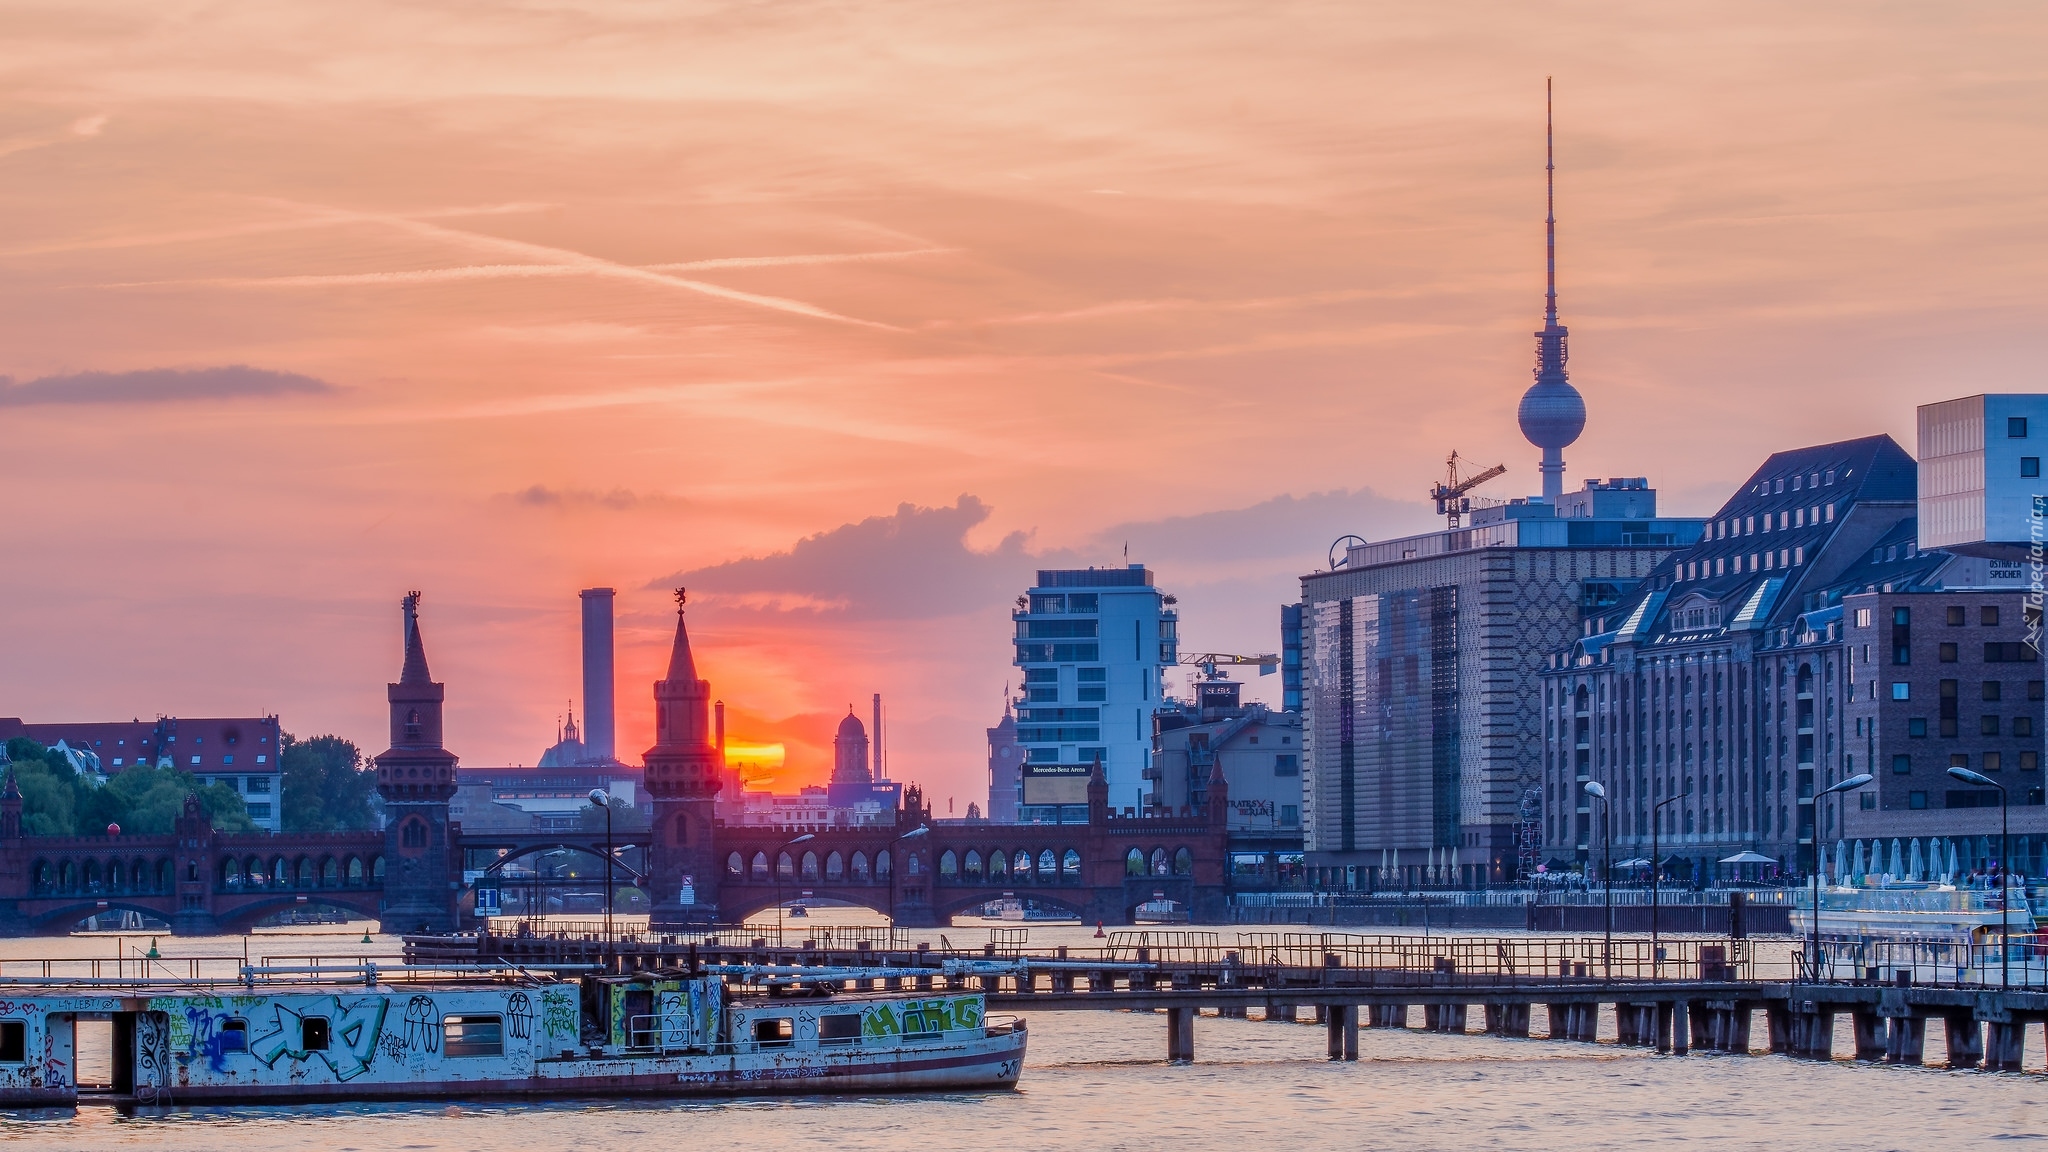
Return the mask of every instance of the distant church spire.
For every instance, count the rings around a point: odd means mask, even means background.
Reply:
[[[686,588],[679,587],[674,590],[674,597],[678,610],[678,623],[666,679],[675,683],[694,683],[697,679],[692,651],[684,619],[686,600]]]
[[[1583,399],[1567,378],[1568,330],[1558,323],[1556,296],[1556,257],[1554,191],[1554,140],[1551,106],[1551,84],[1546,79],[1546,284],[1544,328],[1535,334],[1539,342],[1534,384],[1524,393],[1518,411],[1518,423],[1527,440],[1544,451],[1539,465],[1544,499],[1554,504],[1562,494],[1564,466],[1562,449],[1576,441],[1584,427],[1586,415]]]

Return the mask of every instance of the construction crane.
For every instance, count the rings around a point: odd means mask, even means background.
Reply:
[[[1460,525],[1461,516],[1470,511],[1470,500],[1464,494],[1508,471],[1503,463],[1461,480],[1459,476],[1460,457],[1454,449],[1447,461],[1447,482],[1434,485],[1429,494],[1435,500],[1437,513],[1447,516],[1449,529],[1457,529]]]
[[[1224,680],[1225,674],[1219,671],[1219,667],[1240,666],[1257,666],[1261,676],[1272,674],[1280,665],[1280,656],[1272,654],[1246,656],[1236,654],[1206,653],[1182,656],[1178,664],[1200,668],[1206,680]]]

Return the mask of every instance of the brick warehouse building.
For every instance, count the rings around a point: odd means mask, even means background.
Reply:
[[[1600,857],[1603,812],[1583,786],[1598,780],[1609,794],[1616,859],[1649,855],[1653,806],[1660,804],[1659,851],[1678,876],[1713,876],[1717,861],[1741,851],[1760,852],[1794,873],[1810,868],[1814,849],[1867,837],[1981,837],[1956,846],[1962,868],[1995,857],[1996,814],[1970,810],[1985,800],[1944,775],[1952,762],[2004,772],[2017,806],[2040,794],[2019,765],[2038,760],[2039,658],[2030,646],[2021,566],[1988,557],[1920,549],[1916,515],[1919,466],[1887,436],[1777,453],[1716,513],[1699,545],[1673,555],[1629,601],[1601,618],[1546,671],[1544,853],[1555,866],[1594,862]],[[1830,797],[1816,813],[1813,796],[1837,781],[1865,770],[1879,773],[1879,781],[1842,805]],[[2036,836],[2014,846],[2016,858],[2037,863],[2048,810],[2037,809],[2014,822]]]

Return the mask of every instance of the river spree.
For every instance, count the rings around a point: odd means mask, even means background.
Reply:
[[[1311,1026],[1204,1017],[1196,1025],[1196,1064],[1167,1066],[1163,1016],[1117,1012],[1030,1013],[1031,1053],[1022,1085],[1016,1092],[826,1099],[750,1099],[672,1104],[565,1101],[548,1105],[419,1104],[142,1111],[128,1116],[100,1106],[60,1112],[0,1114],[0,1142],[41,1149],[138,1149],[207,1152],[380,1152],[384,1149],[600,1152],[613,1149],[1026,1150],[1225,1152],[1410,1149],[1811,1148],[1935,1150],[2048,1138],[2048,1090],[2037,1028],[2024,1076],[1796,1061],[1780,1057],[1662,1056],[1611,1046],[1365,1030],[1356,1065],[1325,1061],[1323,1031]],[[156,941],[167,954],[271,956],[393,953],[397,942],[380,938],[364,946],[354,932]],[[30,956],[105,956],[147,949],[147,937],[0,941],[0,973]],[[1090,944],[1090,929],[1033,926],[1033,945]],[[955,944],[979,943],[981,928],[946,929]],[[1942,1058],[1930,1035],[1929,1061]]]

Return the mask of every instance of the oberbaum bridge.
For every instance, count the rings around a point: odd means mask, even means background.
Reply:
[[[461,932],[464,852],[485,849],[500,862],[566,847],[601,855],[618,845],[567,843],[560,837],[466,837],[449,816],[457,758],[442,745],[443,687],[428,675],[415,593],[404,600],[404,670],[389,690],[391,746],[374,761],[387,824],[382,832],[273,835],[216,833],[192,797],[169,836],[36,837],[23,834],[21,796],[10,774],[0,793],[0,936],[63,935],[86,916],[126,909],[170,922],[174,936],[238,932],[293,908],[333,906],[380,920],[383,931],[405,937],[407,963],[644,970],[738,963],[797,996],[811,983],[867,988],[982,989],[992,1009],[1153,1011],[1166,1016],[1166,1058],[1192,1062],[1196,1021],[1205,1015],[1321,1024],[1331,1060],[1357,1060],[1361,1030],[1393,1028],[1646,1047],[1661,1051],[1833,1058],[1840,1028],[1856,1060],[1921,1065],[1930,1023],[1944,1039],[1947,1067],[2020,1072],[2030,1026],[2048,1027],[2048,970],[2030,946],[1990,963],[1872,953],[1813,964],[1788,942],[1775,963],[1751,940],[1240,933],[1234,948],[1201,931],[1115,932],[1105,947],[1026,952],[1021,930],[998,930],[980,947],[906,945],[894,925],[945,926],[956,913],[1012,894],[1063,907],[1084,920],[1129,924],[1139,903],[1171,898],[1205,922],[1226,919],[1226,782],[1213,775],[1207,810],[1184,818],[1113,816],[1099,770],[1089,785],[1087,825],[938,825],[913,786],[891,825],[820,828],[794,843],[790,829],[725,826],[712,813],[724,775],[709,723],[709,682],[698,679],[681,610],[667,676],[654,686],[657,737],[644,762],[654,813],[638,869],[611,860],[652,902],[649,931],[632,935]],[[794,895],[856,903],[891,917],[887,932],[808,930],[801,941],[733,925]],[[1003,871],[960,864],[1004,860]]]

